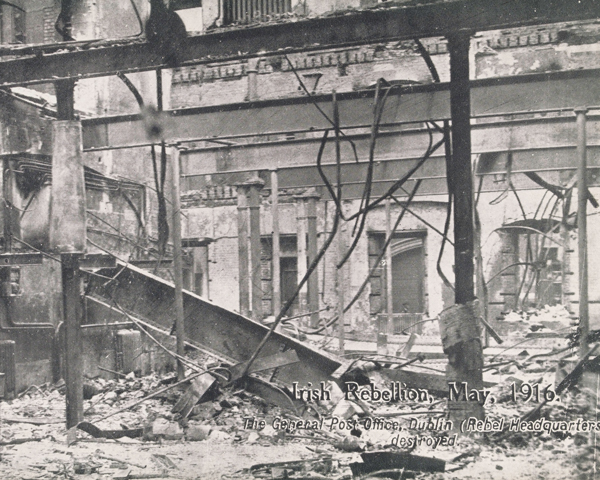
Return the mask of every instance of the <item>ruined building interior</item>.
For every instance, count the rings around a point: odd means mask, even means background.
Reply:
[[[596,0],[511,1],[459,0],[14,0],[0,3],[0,141],[2,196],[0,211],[0,467],[2,478],[595,478],[600,326],[600,270],[595,252],[600,251],[600,3]]]

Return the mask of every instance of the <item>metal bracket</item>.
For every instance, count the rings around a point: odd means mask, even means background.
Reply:
[[[12,266],[27,265],[41,265],[43,262],[43,255],[39,253],[6,253],[4,254],[0,254],[0,267]]]
[[[115,268],[116,264],[116,259],[111,256],[103,254],[86,254],[83,258],[79,259],[79,267],[83,269]]]

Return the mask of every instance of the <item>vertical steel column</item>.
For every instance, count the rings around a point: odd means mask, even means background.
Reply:
[[[81,277],[78,262],[79,254],[61,254],[62,276],[65,322],[65,339],[66,343],[65,362],[66,406],[66,423],[68,429],[74,427],[83,420],[83,373],[81,320],[82,316],[81,293]]]
[[[61,254],[61,261],[65,339],[66,426],[71,429],[83,420],[83,373],[81,324],[82,315],[81,280],[79,268],[79,258],[86,250],[86,205],[84,175],[82,154],[81,122],[74,120],[74,81],[60,81],[55,84],[57,99],[57,120],[53,122],[53,135],[52,182],[49,237],[51,249]]]
[[[345,294],[344,296],[346,264],[340,268],[336,269],[338,313],[338,318],[337,323],[338,327],[339,355],[344,355],[345,349],[345,316],[344,312],[345,302]],[[338,248],[337,263],[341,260],[346,252],[345,231],[345,225],[340,218],[340,222],[337,233],[338,239]]]
[[[579,276],[579,330],[581,335],[579,352],[580,357],[584,357],[589,349],[587,338],[589,331],[589,308],[588,285],[588,263],[587,240],[587,148],[586,128],[587,120],[586,115],[588,108],[578,108],[574,110],[577,117],[577,145],[578,163],[577,174],[578,196],[577,222],[578,232],[578,254]]]
[[[200,247],[199,253],[200,261],[200,266],[202,270],[202,282],[201,286],[202,296],[207,299],[210,299],[210,288],[209,265],[209,245]]]
[[[243,184],[237,186],[238,216],[238,231],[239,273],[239,293],[240,313],[244,316],[248,317],[250,308],[249,273],[249,269],[248,230],[248,211],[247,186]]]
[[[473,196],[472,179],[471,150],[469,60],[470,34],[466,33],[460,33],[448,37],[448,45],[450,53],[450,71],[451,79],[450,88],[453,156],[452,169],[453,184],[455,188],[454,242],[455,262],[455,303],[464,304],[474,299],[474,247]]]
[[[560,228],[561,240],[563,246],[563,250],[561,272],[562,281],[561,296],[561,302],[568,312],[571,312],[571,278],[572,274],[571,267],[571,259],[572,253],[570,237],[570,228],[568,224],[568,218],[570,207],[569,196],[563,200],[563,203]]]
[[[264,185],[264,181],[257,177],[248,181],[249,188],[248,205],[250,221],[250,243],[251,287],[252,318],[260,322],[263,318],[262,298],[263,294],[262,284],[261,253],[260,224],[260,203],[261,205],[260,191]]]
[[[321,197],[313,187],[305,193],[307,226],[308,236],[307,248],[308,254],[308,264],[310,265],[317,255],[318,250],[317,221],[317,202]],[[309,304],[308,309],[311,313],[310,320],[310,325],[314,328],[318,327],[319,321],[319,296],[318,285],[319,277],[317,268],[312,273],[308,280],[308,298]]]
[[[392,244],[391,240],[385,252],[386,304],[386,313],[385,317],[386,321],[383,325],[379,324],[379,330],[381,334],[385,333],[387,343],[387,335],[388,331],[393,324],[393,288],[392,265]],[[391,199],[388,197],[385,202],[386,228],[386,241],[393,235],[392,229],[391,210]],[[381,354],[388,353],[383,351],[383,346]],[[384,350],[388,350],[386,346]],[[383,318],[384,316],[379,317]]]
[[[53,122],[52,180],[49,236],[51,249],[61,254],[61,261],[65,342],[66,425],[69,430],[83,420],[83,373],[81,324],[82,315],[81,280],[79,268],[79,258],[86,250],[86,204],[82,147],[81,122],[74,120],[74,82],[69,80],[56,82],[55,87],[57,98],[57,120]]]
[[[447,36],[450,55],[450,90],[452,133],[452,163],[448,175],[451,175],[455,203],[454,224],[455,280],[455,308],[440,318],[444,351],[448,356],[447,381],[468,382],[470,388],[481,388],[483,384],[482,372],[483,364],[483,356],[478,319],[479,314],[477,304],[472,302],[475,298],[474,271],[474,230],[473,185],[471,153],[470,98],[469,58],[470,36],[469,32],[461,32]],[[448,402],[450,418],[456,422],[468,417],[484,418],[484,410],[481,403],[463,400]]]
[[[281,309],[280,263],[280,242],[279,219],[279,204],[278,175],[277,170],[271,171],[271,197],[272,207],[271,206],[272,219],[272,295],[273,315],[277,316]]]
[[[183,287],[183,278],[182,245],[180,191],[180,154],[178,146],[171,147],[172,179],[172,228],[174,279],[175,287],[175,316],[176,338],[176,350],[178,355],[183,357],[185,353],[185,331],[184,324]],[[177,359],[177,368],[178,380],[181,381],[185,376],[185,367],[181,359]]]

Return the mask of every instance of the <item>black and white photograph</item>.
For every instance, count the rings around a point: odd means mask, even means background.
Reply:
[[[600,0],[0,0],[0,478],[8,480],[330,480],[553,480],[600,480],[600,259],[600,86]]]

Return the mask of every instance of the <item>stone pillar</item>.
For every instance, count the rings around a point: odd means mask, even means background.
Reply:
[[[297,246],[297,280],[298,286],[304,277],[307,271],[307,243],[306,212],[306,207],[303,194],[295,197],[296,203]],[[308,289],[306,283],[301,289],[298,296],[299,312],[303,314],[308,312],[307,297]],[[301,321],[304,323],[305,318],[303,317]]]
[[[279,203],[278,174],[276,170],[271,171],[271,194],[272,216],[272,276],[272,295],[273,315],[277,316],[281,310],[280,259],[280,240],[279,217]]]
[[[244,316],[249,316],[249,304],[250,300],[249,283],[249,262],[248,239],[249,226],[248,223],[248,188],[245,184],[237,185],[238,221],[238,253],[239,263],[238,272],[239,294],[239,303],[240,313]]]
[[[308,238],[307,242],[308,260],[309,265],[313,262],[317,255],[318,251],[317,218],[317,202],[320,198],[319,194],[313,187],[305,192],[304,197],[306,203],[305,208],[307,223]],[[308,299],[309,303],[308,308],[311,313],[310,320],[310,324],[312,328],[316,328],[319,323],[319,287],[318,268],[313,271],[308,281]]]
[[[51,250],[61,253],[84,253],[86,245],[86,204],[82,150],[81,122],[72,120],[55,120],[53,124],[52,190],[50,212],[50,229],[49,234]]]
[[[247,100],[250,101],[255,101],[259,99],[258,92],[258,71],[260,59],[249,59],[247,66],[248,81]]]
[[[86,247],[86,204],[82,150],[81,122],[73,120],[54,120],[53,127],[52,188],[51,194],[49,239],[51,250],[61,254],[61,261],[65,331],[65,372],[66,394],[66,426],[71,429],[83,419],[83,379],[81,323],[82,315],[82,282],[79,267],[79,258],[84,254]],[[72,99],[68,94],[64,99],[58,94],[62,91],[57,87],[57,97],[63,106],[61,110],[63,115],[69,115],[69,104]]]
[[[261,263],[261,243],[260,220],[260,211],[261,199],[260,192],[264,186],[264,181],[257,177],[254,177],[247,182],[249,190],[248,199],[248,204],[250,219],[250,253],[251,279],[252,319],[259,321],[263,319],[262,296],[263,298]]]

